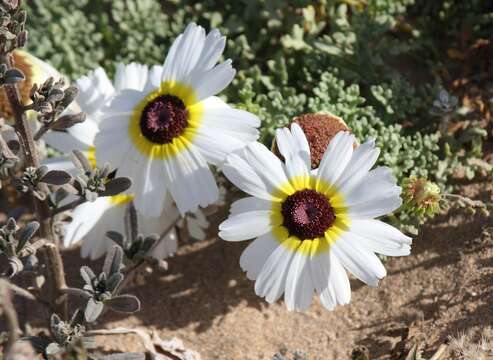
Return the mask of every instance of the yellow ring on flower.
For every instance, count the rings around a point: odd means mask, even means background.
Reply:
[[[191,145],[202,120],[204,111],[203,102],[198,102],[193,88],[185,84],[173,81],[162,82],[159,88],[148,94],[134,109],[129,124],[129,136],[135,146],[142,154],[153,159],[169,159],[174,157]],[[170,95],[175,96],[183,102],[188,112],[188,125],[182,134],[174,138],[171,143],[162,144],[158,144],[151,141],[144,136],[141,131],[140,124],[142,113],[146,106],[157,97],[163,95]]]
[[[109,199],[112,204],[119,206],[124,205],[128,203],[134,199],[134,195],[130,194],[120,194],[118,195],[110,196]]]
[[[350,223],[349,212],[345,204],[344,198],[340,191],[333,186],[314,176],[299,176],[290,179],[284,184],[274,191],[272,195],[274,199],[271,209],[271,214],[270,218],[273,228],[272,232],[276,240],[281,244],[294,252],[300,252],[306,255],[314,256],[321,253],[328,251],[331,245],[340,238],[341,234],[347,231]],[[325,232],[324,237],[320,237],[302,240],[295,236],[289,234],[289,230],[283,225],[284,219],[281,210],[283,202],[291,195],[298,191],[304,190],[314,190],[325,196],[332,207],[336,218],[334,222]]]

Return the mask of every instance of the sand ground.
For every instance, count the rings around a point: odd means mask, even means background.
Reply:
[[[493,283],[493,237],[489,235],[488,227],[493,226],[493,220],[477,215],[472,217],[462,212],[456,211],[438,216],[429,224],[423,227],[420,235],[414,241],[411,256],[391,259],[386,263],[388,274],[377,288],[370,288],[355,279],[351,280],[352,302],[329,313],[316,299],[307,313],[288,312],[282,302],[270,305],[254,295],[254,284],[245,277],[237,263],[246,243],[226,243],[215,238],[182,247],[174,258],[170,259],[168,273],[148,278],[145,285],[134,285],[127,290],[141,298],[143,311],[129,317],[108,313],[99,325],[108,329],[119,326],[143,328],[156,331],[163,339],[180,338],[187,347],[200,353],[203,359],[224,359],[247,360],[270,359],[279,351],[287,354],[286,359],[349,359],[354,348],[363,346],[368,348],[372,359],[403,359],[414,342],[423,342],[428,356],[449,338],[468,330],[478,331],[492,323]],[[98,342],[108,351],[115,350],[138,351],[143,349],[139,339],[132,335],[98,337]],[[464,195],[491,201],[493,186],[487,178],[481,182],[466,185],[461,188]],[[64,252],[68,273],[77,275],[80,262],[77,249]],[[80,281],[76,276],[68,281],[74,283]]]

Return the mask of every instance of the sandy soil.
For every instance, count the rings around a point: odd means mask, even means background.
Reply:
[[[415,342],[424,342],[427,355],[431,355],[449,336],[468,330],[478,330],[492,323],[493,283],[493,241],[487,230],[493,221],[477,215],[473,217],[460,212],[453,212],[436,217],[432,223],[422,228],[420,236],[415,239],[411,257],[390,259],[386,264],[388,275],[377,288],[371,288],[354,279],[350,282],[353,290],[351,304],[328,313],[316,299],[308,313],[289,313],[282,302],[272,305],[255,296],[252,282],[245,278],[238,264],[239,257],[246,244],[227,243],[214,239],[182,247],[177,255],[169,261],[170,268],[167,274],[150,277],[144,285],[130,287],[127,291],[141,298],[143,310],[134,316],[123,318],[118,314],[105,314],[100,325],[106,328],[121,326],[144,328],[155,331],[164,339],[175,337],[182,339],[188,348],[198,351],[204,359],[227,359],[244,360],[271,359],[276,352],[287,353],[286,359],[350,359],[353,348],[363,346],[368,348],[372,359],[401,359]],[[98,342],[108,351],[115,350],[138,351],[142,349],[139,339],[132,335],[99,337]],[[463,186],[463,194],[491,201],[493,187],[489,181]],[[65,252],[68,273],[77,274],[79,263],[77,250]],[[75,276],[70,283],[80,281]]]

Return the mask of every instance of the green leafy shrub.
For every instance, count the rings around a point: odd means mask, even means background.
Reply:
[[[408,176],[429,177],[445,189],[451,175],[458,167],[470,178],[481,167],[470,158],[480,156],[484,134],[472,129],[456,138],[443,136],[439,130],[441,119],[431,115],[429,111],[441,85],[436,69],[442,66],[438,44],[442,36],[459,38],[461,26],[464,22],[472,24],[472,36],[483,36],[492,26],[493,10],[481,0],[462,2],[453,0],[434,2],[419,0],[284,1],[278,0],[249,1],[245,0],[226,2],[214,0],[98,0],[70,2],[59,0],[35,0],[26,3],[31,15],[30,50],[74,79],[101,64],[111,75],[116,62],[162,63],[168,47],[189,22],[194,21],[208,28],[215,27],[229,37],[225,56],[232,58],[238,71],[236,79],[223,95],[238,106],[258,114],[262,120],[261,141],[269,145],[276,128],[288,124],[294,116],[307,112],[329,111],[343,118],[361,140],[370,137],[376,138],[382,152],[380,163],[390,166],[400,181]]]

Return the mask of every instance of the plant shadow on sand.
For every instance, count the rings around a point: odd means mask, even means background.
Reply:
[[[412,255],[415,261],[406,261],[398,267],[390,265],[388,269],[388,276],[405,276],[411,282],[415,278],[414,284],[409,284],[409,295],[402,305],[402,311],[392,312],[388,316],[358,328],[371,328],[371,332],[357,343],[369,348],[372,359],[401,359],[415,341],[425,343],[425,357],[430,357],[440,344],[446,342],[449,336],[456,336],[469,330],[478,330],[493,323],[493,313],[491,306],[493,298],[493,238],[486,230],[493,226],[493,219],[479,215],[474,216],[468,215],[463,211],[450,211],[439,216],[423,228],[420,235],[414,240]],[[491,191],[477,191],[475,198],[490,199]],[[415,284],[421,284],[417,289]]]
[[[246,278],[238,263],[240,255],[247,244],[227,243],[214,239],[187,245],[180,249],[177,255],[169,259],[169,269],[165,274],[157,273],[145,277],[145,283],[141,285],[133,284],[124,291],[134,294],[141,300],[142,310],[136,314],[143,326],[154,326],[158,328],[167,328],[171,330],[182,328],[190,324],[196,324],[195,331],[199,333],[208,329],[216,319],[227,313],[236,305],[241,302],[247,302],[249,306],[260,309],[264,306],[264,301],[256,296],[253,289],[254,283]],[[63,254],[69,264],[77,263],[78,249]],[[102,318],[102,322],[109,322],[121,319],[121,315],[109,312]],[[80,279],[70,277],[69,284],[80,284]],[[77,274],[78,270],[76,265],[73,269],[66,269],[69,274]],[[102,267],[102,261],[94,262],[94,268]]]

